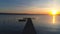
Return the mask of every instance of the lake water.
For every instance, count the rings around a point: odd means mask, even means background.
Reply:
[[[38,34],[60,34],[60,16],[55,16],[43,15],[0,15],[0,32],[5,32],[5,33],[9,31],[13,31],[17,32],[15,31],[19,32],[17,31],[22,32],[22,30],[23,30],[26,23],[27,22],[18,22],[18,19],[22,18],[26,18],[24,17],[28,18],[26,17],[34,18],[33,20],[32,18],[33,24],[37,33]],[[53,22],[54,22],[54,23],[53,24]]]

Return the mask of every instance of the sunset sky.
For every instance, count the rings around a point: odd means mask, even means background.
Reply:
[[[31,13],[36,14],[34,13],[38,14],[42,14],[40,13],[45,14],[46,14],[50,11],[54,9],[58,10],[59,12],[60,10],[59,11],[60,7],[60,0],[0,0],[0,13]]]

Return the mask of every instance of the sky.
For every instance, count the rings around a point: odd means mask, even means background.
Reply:
[[[59,3],[60,0],[0,0],[0,13],[36,13],[36,14],[40,13],[38,14],[43,13],[48,13],[50,10],[55,9],[59,11],[60,11],[59,8],[60,10],[59,5],[60,7],[60,1]]]

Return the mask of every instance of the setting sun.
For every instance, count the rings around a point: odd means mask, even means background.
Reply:
[[[48,13],[51,15],[56,15],[57,14],[57,10],[52,10]]]
[[[56,10],[52,10],[52,14],[55,15],[57,14],[57,11]]]

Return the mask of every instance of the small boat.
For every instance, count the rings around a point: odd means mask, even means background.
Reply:
[[[25,19],[20,19],[17,21],[21,22],[25,22],[27,20]]]
[[[34,18],[21,18],[23,19],[18,19],[19,22],[25,22],[30,19],[36,19]]]

